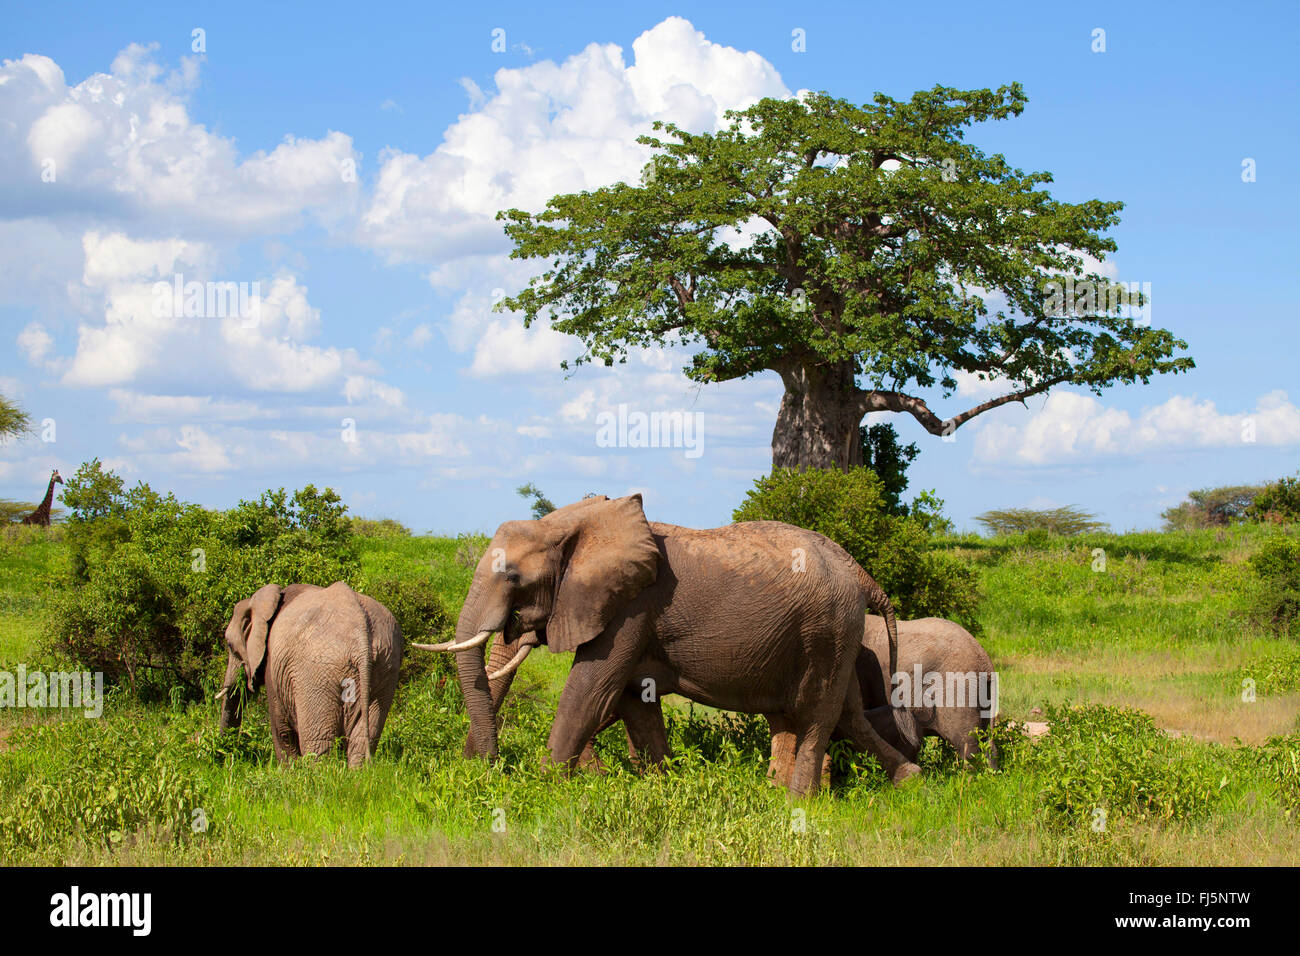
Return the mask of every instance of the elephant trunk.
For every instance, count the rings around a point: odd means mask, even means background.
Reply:
[[[222,707],[219,728],[222,732],[241,725],[242,718],[242,698],[241,689],[238,685],[238,674],[241,663],[234,654],[228,654],[228,665],[221,690],[218,695],[222,702]]]
[[[511,634],[512,628],[508,626],[506,632],[494,640],[490,650],[487,668],[494,725],[498,733],[500,729],[499,711],[512,684],[518,664],[522,662],[521,655],[525,656],[537,643],[537,637],[531,632],[525,634],[521,640],[517,634]],[[473,757],[479,752],[472,727],[463,748],[464,757]]]
[[[498,756],[497,730],[492,695],[482,645],[477,645],[455,650],[458,679],[471,725],[469,742],[473,742],[475,755],[493,759]],[[490,622],[485,616],[484,590],[477,578],[472,585],[457,623],[455,641],[457,645],[470,642],[484,630],[494,630],[506,616],[508,609],[500,612]]]

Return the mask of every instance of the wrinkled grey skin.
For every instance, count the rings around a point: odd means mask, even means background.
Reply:
[[[620,499],[591,498],[559,509],[541,520],[508,522],[500,527],[479,564],[457,625],[456,643],[474,642],[488,633],[504,634],[496,662],[531,631],[553,652],[575,654],[549,740],[552,762],[575,767],[594,734],[613,719],[622,719],[636,748],[656,763],[667,751],[658,699],[672,692],[721,709],[762,714],[792,736],[793,752],[783,782],[797,795],[817,789],[824,749],[836,727],[880,757],[896,780],[918,769],[880,738],[865,718],[854,670],[867,608],[893,612],[882,592],[840,547],[820,535],[777,522],[750,522],[701,531],[645,521],[639,494]],[[455,652],[470,722],[472,750],[482,756],[497,756],[497,710],[504,688],[491,687],[480,643]]]
[[[969,632],[954,622],[939,617],[898,621],[898,670],[911,675],[918,663],[922,672],[992,674],[994,669],[988,654]],[[902,740],[893,724],[886,694],[887,636],[884,619],[868,615],[857,670],[867,718],[881,735],[913,761],[920,747]],[[963,760],[973,760],[979,757],[979,742],[972,732],[988,728],[991,718],[982,716],[977,701],[975,706],[917,706],[909,708],[921,736],[937,736],[952,745]],[[996,750],[988,752],[990,766],[997,767]]]
[[[271,728],[277,758],[282,761],[304,753],[327,754],[338,737],[346,738],[348,766],[357,768],[374,754],[395,692],[403,649],[402,635],[394,616],[381,604],[352,590],[345,582],[337,582],[327,588],[297,584],[282,589],[271,583],[236,605],[225,633],[229,663],[220,696],[223,700],[220,726],[223,731],[240,723],[240,694],[236,692],[239,669],[243,667],[247,689],[252,693],[265,683]]]

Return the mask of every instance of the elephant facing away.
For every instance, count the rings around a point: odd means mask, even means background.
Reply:
[[[898,670],[907,680],[900,693],[916,702],[907,704],[921,736],[937,736],[953,746],[962,760],[974,760],[980,753],[976,730],[987,729],[996,713],[996,673],[987,652],[965,628],[945,618],[898,620]],[[862,651],[857,660],[857,671],[867,717],[876,730],[914,761],[921,741],[910,743],[902,740],[893,725],[886,689],[886,663],[888,659],[888,636],[883,617],[867,616]],[[930,701],[916,683],[918,675],[936,675],[941,688]],[[990,766],[997,769],[996,750],[986,751]]]
[[[750,522],[701,531],[645,521],[639,494],[619,499],[590,498],[562,508],[539,520],[506,522],[499,528],[479,564],[458,622],[455,640],[435,648],[456,652],[459,677],[470,717],[472,750],[482,756],[497,756],[496,712],[510,673],[532,642],[575,655],[549,739],[551,761],[573,767],[599,728],[617,717],[648,762],[658,762],[667,753],[659,698],[672,692],[721,709],[762,714],[791,735],[793,747],[787,786],[798,795],[817,788],[825,745],[837,727],[877,754],[898,779],[917,769],[867,723],[854,671],[867,608],[892,610],[882,592],[843,550],[821,535],[778,522]],[[508,661],[489,676],[482,648],[493,633],[503,634],[493,664]]]
[[[284,588],[270,583],[236,604],[225,634],[229,662],[219,698],[223,700],[220,724],[222,731],[241,723],[240,695],[235,692],[239,671],[242,666],[247,687],[252,693],[265,683],[269,716],[276,755],[281,762],[304,753],[327,754],[338,737],[345,737],[348,766],[357,768],[373,755],[396,689],[403,648],[401,630],[391,612],[373,599],[354,591],[342,581],[325,588],[297,583]]]

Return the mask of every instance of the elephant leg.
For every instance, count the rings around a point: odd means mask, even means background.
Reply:
[[[795,753],[796,737],[792,723],[782,714],[767,714],[771,737],[771,751],[767,779],[773,786],[788,787]]]
[[[373,743],[376,738],[371,738],[369,732],[372,725],[371,713],[358,714],[346,731],[347,749],[347,761],[350,768],[357,768],[365,764],[373,753]],[[375,701],[368,710],[374,712]]]
[[[793,762],[789,775],[788,790],[796,796],[812,795],[819,789],[823,776],[827,749],[832,735],[841,719],[847,687],[857,692],[857,682],[853,670],[854,656],[846,655],[833,672],[818,668],[809,670],[802,675],[798,694],[787,716],[796,734]],[[854,697],[860,702],[860,694]],[[857,647],[856,638],[852,647]]]
[[[858,681],[854,680],[849,683],[838,728],[855,747],[870,753],[879,759],[894,784],[898,783],[919,772],[920,768],[897,749],[888,744],[865,717]]]
[[[943,723],[940,729],[940,736],[954,747],[960,759],[965,762],[972,762],[979,758],[979,743],[974,734],[980,724],[978,711],[966,709],[956,709]]]
[[[386,719],[395,695],[397,680],[397,674],[395,669],[391,676],[385,674],[385,685],[380,690],[377,699],[371,701],[369,717],[370,735],[370,756],[374,755],[381,735],[386,723]]]
[[[280,763],[301,755],[301,751],[297,734],[289,719],[288,710],[278,693],[268,687],[267,700],[268,713],[275,756]]]
[[[641,657],[646,638],[642,622],[626,619],[619,625],[611,625],[599,636],[578,649],[561,697],[548,742],[550,753],[549,762],[564,765],[571,770],[577,766],[578,759],[602,723],[615,712],[615,707],[629,680],[633,667]]]
[[[623,721],[628,741],[629,755],[637,765],[643,769],[660,766],[669,753],[667,737],[663,719],[661,703],[657,696],[651,701],[644,700],[640,692],[633,688],[626,688],[619,700],[617,714]]]
[[[364,762],[366,752],[358,705],[352,704],[352,715],[345,714],[345,706],[332,686],[308,699],[300,699],[295,706],[295,721],[302,754],[326,755],[331,751],[336,740],[343,736],[347,741],[347,755],[349,766],[358,766]]]
[[[337,737],[315,736],[303,736],[301,739],[302,755],[309,755],[324,756],[330,753]],[[362,761],[354,763],[350,745],[349,747],[348,761],[349,767],[357,767],[361,765]]]
[[[824,720],[815,720],[799,731],[796,740],[793,764],[790,774],[788,788],[791,793],[800,796],[809,796],[815,794],[821,784],[827,748],[834,725]]]

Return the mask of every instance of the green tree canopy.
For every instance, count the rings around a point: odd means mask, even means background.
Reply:
[[[1060,203],[1041,186],[1053,180],[1048,172],[1023,172],[963,141],[971,124],[1019,115],[1027,102],[1019,83],[994,90],[934,88],[900,102],[882,94],[863,107],[822,93],[790,100],[767,99],[728,115],[730,125],[716,133],[693,133],[662,121],[638,141],[657,151],[638,185],[622,184],[553,197],[539,214],[511,208],[498,214],[514,244],[513,258],[545,260],[545,270],[497,307],[522,312],[526,325],[543,317],[585,345],[573,362],[623,362],[630,348],[679,343],[695,349],[685,374],[699,382],[722,382],[776,370],[786,386],[773,435],[774,467],[848,467],[862,463],[858,425],[869,411],[908,412],[932,434],[947,434],[981,412],[1069,383],[1093,389],[1193,367],[1191,358],[1174,356],[1186,343],[1106,306],[1112,285],[1085,265],[1117,249],[1105,232],[1119,221],[1120,202]],[[1004,383],[1006,393],[942,418],[918,392],[937,386],[946,399],[956,392],[958,372]],[[1100,307],[1081,310],[1057,293],[1067,279],[1094,282]]]
[[[885,422],[873,425],[860,427],[859,431],[861,446],[862,464],[874,472],[880,479],[887,508],[891,514],[905,515],[909,510],[900,498],[909,483],[905,472],[920,451],[915,443],[900,445],[895,427]]]
[[[0,395],[0,441],[16,438],[30,429],[30,416],[14,403]]]
[[[556,509],[553,502],[543,494],[543,492],[530,482],[517,488],[517,494],[526,499],[532,499],[531,514],[534,519],[540,519]]]
[[[1107,530],[1108,524],[1098,520],[1095,514],[1073,506],[1047,509],[1010,508],[988,511],[976,516],[975,520],[983,524],[991,535],[1007,535],[1020,534],[1041,529],[1049,533],[1068,536]]]

